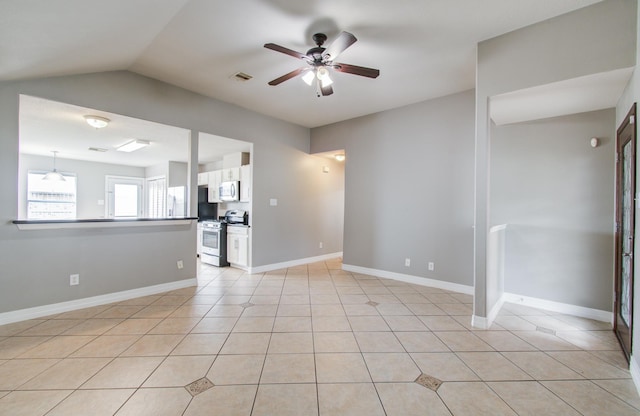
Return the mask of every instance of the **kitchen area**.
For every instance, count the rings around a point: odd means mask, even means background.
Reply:
[[[198,214],[197,237],[197,254],[201,262],[207,264],[218,267],[231,266],[246,270],[250,264],[250,220],[252,169],[250,152],[234,152],[223,156],[221,160],[199,165],[198,182]]]

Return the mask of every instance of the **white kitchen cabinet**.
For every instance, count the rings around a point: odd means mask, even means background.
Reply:
[[[227,228],[227,260],[230,264],[242,267],[248,267],[249,239],[249,231],[248,227],[242,226],[233,226],[229,225]]]
[[[200,186],[207,186],[209,181],[208,178],[208,172],[200,172],[202,173],[198,173],[197,181],[197,185]]]
[[[222,181],[239,181],[240,179],[240,167],[235,167],[233,168],[227,168],[222,170]]]
[[[222,173],[221,169],[216,171],[212,171],[208,172],[208,202],[212,203],[216,203],[221,202],[219,195],[219,186],[222,181]]]
[[[223,168],[239,167],[250,163],[250,154],[246,152],[240,152],[236,153],[228,154],[223,156]]]
[[[198,221],[197,228],[197,255],[201,257],[202,251],[203,235],[202,231],[203,225],[199,222]]]
[[[251,185],[252,181],[251,172],[251,165],[245,165],[240,167],[240,202],[250,202],[251,194]]]

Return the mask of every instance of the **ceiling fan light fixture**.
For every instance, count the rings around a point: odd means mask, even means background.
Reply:
[[[318,79],[322,80],[324,79],[329,78],[329,73],[326,67],[322,66],[320,66],[317,70],[317,75]]]
[[[147,146],[151,144],[150,141],[136,139],[122,145],[116,148],[117,151],[128,152],[132,152],[138,150]]]
[[[106,127],[110,121],[108,118],[95,115],[85,115],[84,118],[87,123],[92,127],[98,129]]]
[[[321,85],[322,83],[322,88],[325,88],[333,84],[333,82],[329,76],[328,75],[320,79]]]
[[[309,70],[301,77],[304,82],[308,85],[311,86],[316,76],[314,72],[315,71]]]

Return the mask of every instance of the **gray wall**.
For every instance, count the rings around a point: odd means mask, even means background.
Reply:
[[[110,175],[136,177],[145,178],[145,168],[120,165],[91,162],[57,158],[57,170],[64,172],[76,173],[77,177],[77,217],[85,219],[98,218],[105,218],[105,206],[97,204],[99,200],[105,201],[105,176]],[[19,164],[20,173],[18,178],[20,182],[18,200],[18,218],[26,220],[26,191],[27,171],[32,170],[50,170],[52,165],[52,157],[21,154]]]
[[[182,186],[187,187],[188,185],[188,164],[183,162],[168,161],[168,176],[167,187],[178,187]]]
[[[345,211],[344,264],[435,279],[465,285],[472,285],[472,262],[474,90],[465,92],[388,111],[313,129],[311,133],[311,151],[316,152],[345,149],[346,156],[345,177]],[[435,271],[431,272],[427,270],[427,262],[435,262]],[[411,258],[411,267],[404,267],[405,258]]]
[[[476,193],[475,233],[474,240],[475,261],[474,276],[475,287],[474,316],[486,317],[488,309],[486,303],[486,278],[487,238],[490,211],[489,200],[490,145],[489,98],[494,95],[611,70],[635,66],[636,24],[637,0],[607,0],[588,7],[479,43],[477,52],[475,185]]]
[[[507,224],[505,278],[505,292],[607,311],[612,311],[614,194],[615,168],[615,111],[612,109],[523,123],[493,127],[491,134],[491,225]],[[590,146],[591,137],[600,138],[600,144],[596,149]]]
[[[634,72],[630,81],[623,95],[620,99],[616,108],[616,126],[619,126],[626,116],[633,103],[640,103],[640,41],[636,45],[636,63]],[[637,345],[640,345],[636,340],[640,340],[640,325],[634,324],[632,337],[634,341],[632,345],[631,363],[632,375],[637,386],[640,382],[637,371],[640,367],[638,356],[638,349]],[[640,286],[637,279],[634,285],[634,311],[633,322],[640,322],[640,306]],[[640,270],[640,244],[636,243],[634,257],[634,268],[636,276]],[[636,15],[636,39],[640,39],[640,7],[637,8]],[[640,184],[640,156],[636,146],[637,157],[636,166],[636,184]],[[640,235],[640,210],[636,209],[635,232],[636,237]],[[640,133],[636,123],[636,134]]]
[[[112,229],[20,231],[9,221],[18,218],[18,94],[25,94],[111,112],[231,138],[253,142],[254,186],[252,220],[252,266],[260,266],[341,251],[341,242],[326,244],[319,250],[316,242],[323,238],[314,222],[320,221],[331,226],[322,204],[310,204],[300,195],[301,189],[311,194],[316,170],[312,166],[317,157],[309,155],[309,129],[270,118],[151,79],[124,71],[0,83],[0,187],[4,196],[0,202],[0,266],[2,270],[2,290],[0,294],[0,312],[48,304],[191,278],[196,276],[196,226],[169,226],[129,229]],[[80,286],[69,287],[69,274],[80,273]],[[269,198],[279,198],[279,207],[269,208]],[[330,203],[332,196],[314,196],[320,201]],[[184,260],[184,269],[177,270],[176,260]],[[321,231],[339,234],[341,230],[328,228]],[[190,179],[193,187],[197,181],[195,177]]]

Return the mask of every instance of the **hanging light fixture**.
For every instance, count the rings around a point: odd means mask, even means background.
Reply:
[[[330,77],[328,69],[324,66],[322,66],[318,68],[317,73],[317,77],[318,79],[321,83],[323,88],[325,88],[333,84],[333,82]]]
[[[302,76],[302,80],[308,85],[311,86],[316,76],[315,74],[315,70],[309,70]]]
[[[302,79],[307,85],[312,86],[314,80],[321,85],[322,88],[325,88],[334,83],[330,78],[328,69],[324,66],[320,66],[306,72],[302,77]]]
[[[67,181],[61,173],[57,172],[56,165],[56,156],[58,152],[59,151],[52,151],[54,157],[53,170],[44,175],[45,176],[41,179],[43,180],[50,181]]]
[[[103,128],[107,126],[110,121],[108,118],[95,115],[85,115],[84,118],[87,123],[91,126],[97,129]]]

